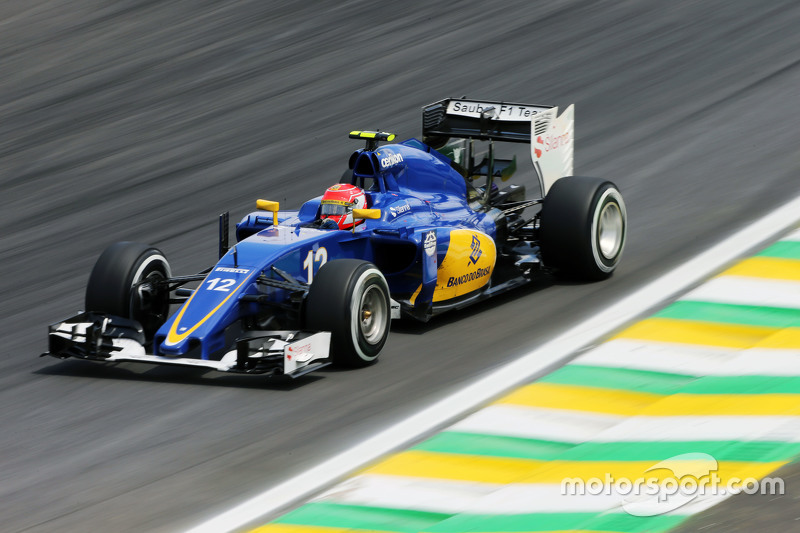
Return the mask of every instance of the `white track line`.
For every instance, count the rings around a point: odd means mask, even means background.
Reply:
[[[691,259],[585,321],[571,328],[557,337],[442,400],[295,477],[291,478],[196,526],[186,533],[222,533],[236,530],[297,503],[381,457],[404,446],[423,435],[431,433],[514,387],[527,382],[553,367],[562,364],[577,351],[626,325],[661,302],[671,299],[711,275],[749,251],[789,229],[798,222],[800,211],[800,196],[751,224],[703,253]]]

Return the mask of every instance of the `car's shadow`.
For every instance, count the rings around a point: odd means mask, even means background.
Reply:
[[[186,367],[150,365],[131,363],[109,363],[95,362],[76,359],[70,359],[57,362],[32,372],[33,374],[51,376],[65,376],[81,378],[118,380],[175,384],[180,385],[196,385],[250,389],[261,389],[279,391],[290,391],[324,378],[317,373],[311,373],[295,378],[283,376],[267,376],[255,374],[228,374],[205,369]]]

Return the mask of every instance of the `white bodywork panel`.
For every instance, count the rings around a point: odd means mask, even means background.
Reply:
[[[329,352],[331,332],[319,332],[303,339],[292,343],[287,343],[284,349],[284,374],[288,375],[303,367],[315,361],[328,358]]]
[[[562,177],[573,175],[574,133],[574,105],[571,105],[558,117],[558,106],[536,114],[531,120],[531,158],[539,176],[542,189],[542,196],[546,195],[553,183]]]

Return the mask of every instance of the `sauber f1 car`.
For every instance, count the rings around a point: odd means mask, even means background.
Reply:
[[[602,179],[573,176],[574,109],[571,105],[559,116],[557,107],[447,98],[423,107],[422,138],[393,143],[395,135],[383,132],[353,131],[349,137],[366,141],[366,146],[353,152],[341,182],[294,210],[282,210],[277,202],[263,200],[235,226],[236,243],[229,247],[227,213],[220,216],[219,263],[195,275],[175,276],[164,254],[154,247],[130,242],[115,243],[101,254],[89,277],[83,312],[49,327],[49,356],[109,362],[139,362],[200,367],[227,372],[274,374],[296,377],[331,363],[361,367],[375,361],[388,338],[391,319],[403,317],[424,321],[437,314],[466,306],[528,283],[541,271],[590,281],[609,277],[619,262],[626,239],[626,210],[621,194],[613,183]],[[497,158],[495,143],[528,143],[537,185],[531,198],[523,185],[503,183],[516,171],[516,159]]]

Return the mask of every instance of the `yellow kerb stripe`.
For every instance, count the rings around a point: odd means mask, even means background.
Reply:
[[[759,348],[783,349],[800,350],[800,328],[786,328],[764,339],[756,345]]]
[[[522,387],[501,399],[496,403],[519,405],[533,407],[591,412],[628,416],[642,415],[655,416],[729,415],[785,415],[800,414],[800,394],[769,393],[765,394],[690,394],[680,393],[668,396],[642,392],[548,383],[536,383]]]
[[[720,276],[729,275],[785,280],[800,281],[800,261],[791,259],[763,257],[753,257],[743,261],[722,273]]]
[[[356,530],[347,528],[295,525],[287,524],[269,524],[250,531],[249,533],[343,533],[352,532]],[[357,533],[387,533],[384,531],[359,529]]]
[[[688,394],[680,393],[666,397],[662,400],[649,406],[638,414],[648,416],[675,416],[734,415],[738,416],[751,415],[800,415],[800,394],[784,394],[778,393],[756,394]]]
[[[579,478],[585,481],[594,478],[605,479],[606,474],[618,479],[624,477],[633,480],[641,477],[663,479],[674,477],[675,473],[666,469],[655,469],[647,473],[657,462],[653,461],[565,461],[561,460],[543,461],[429,452],[414,450],[397,454],[368,469],[365,473],[405,477],[462,481],[494,484],[525,483],[560,484],[565,478]],[[763,463],[724,461],[718,463],[717,474],[724,484],[733,477],[744,478],[749,477],[760,478],[784,465],[788,461]],[[703,461],[696,461],[694,466],[688,461],[683,461],[681,465],[671,464],[670,468],[679,470],[683,473],[695,471],[704,476],[703,466],[708,464]]]
[[[363,473],[374,474],[471,481],[500,484],[511,483],[532,475],[534,471],[543,465],[545,461],[440,453],[413,450],[397,454],[368,469]]]
[[[637,323],[618,334],[613,338],[622,338],[661,342],[715,346],[742,349],[750,348],[771,335],[779,331],[777,328],[730,324],[700,322],[662,318],[650,318]]]
[[[661,400],[663,396],[656,394],[630,391],[548,383],[535,383],[521,388],[495,402],[501,404],[510,404],[536,407],[594,412],[619,415],[635,415],[652,403]]]

